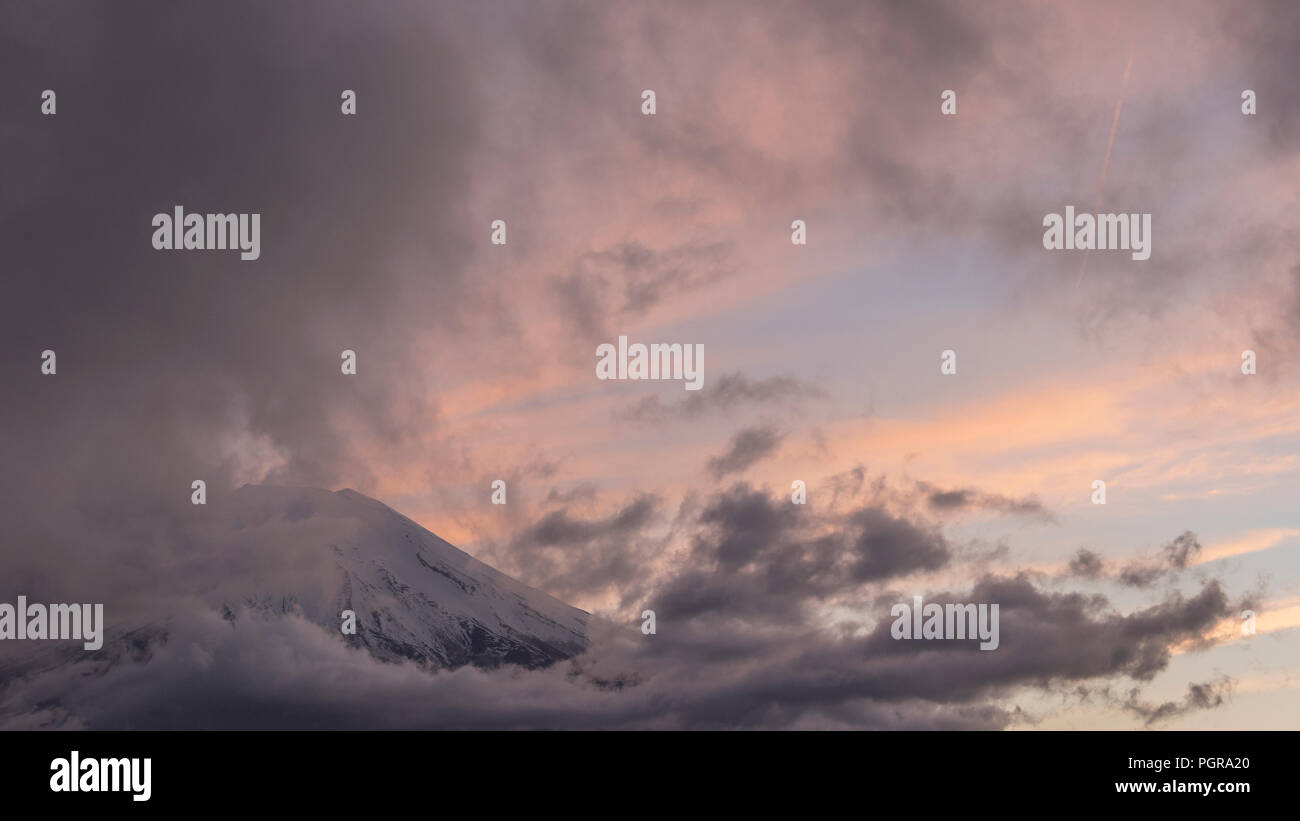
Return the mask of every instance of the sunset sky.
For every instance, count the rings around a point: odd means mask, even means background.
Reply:
[[[772,680],[758,719],[715,718],[724,725],[1300,729],[1300,258],[1294,209],[1300,204],[1300,7],[1285,3],[395,3],[202,6],[149,4],[4,6],[0,29],[0,266],[3,272],[4,590],[99,602],[125,619],[157,589],[185,589],[169,550],[195,477],[217,498],[246,483],[358,489],[503,572],[613,623],[637,626],[643,608],[656,609],[659,633],[731,660],[717,679]],[[948,591],[963,601],[1003,601],[1003,660],[965,663],[1010,665],[973,692],[945,685],[961,668],[930,661],[903,674],[907,719],[881,718],[885,693],[784,697],[798,687],[778,675],[808,636],[842,651],[821,680],[854,675],[853,641],[870,650],[892,602]],[[260,212],[262,257],[153,251],[149,218],[178,204],[196,211]],[[1083,212],[1152,214],[1152,256],[1043,249],[1043,218],[1070,205]],[[629,341],[704,344],[704,386],[596,379],[596,346]],[[711,726],[714,691],[697,684],[672,696],[682,725]],[[1054,614],[1078,604],[1087,621],[1007,615],[1020,594]],[[887,572],[834,575],[888,541]],[[1190,531],[1196,547],[1178,564],[1165,548]],[[1020,654],[1016,641],[1054,646],[1061,658]],[[40,90],[58,90],[58,115],[40,117]],[[44,348],[58,352],[57,378],[39,373]],[[340,115],[340,90],[356,90],[357,116]],[[341,350],[357,351],[357,375],[339,374]],[[793,481],[807,483],[807,509],[792,511]],[[508,244],[489,242],[494,219],[507,221]],[[508,504],[490,503],[493,480],[507,481]],[[956,351],[957,374],[940,374],[942,351]],[[795,219],[807,222],[807,246],[790,243]],[[940,113],[943,90],[957,92],[957,114]],[[1242,114],[1242,90],[1257,93],[1257,114]],[[1246,608],[1258,614],[1255,636],[1239,629]],[[1257,374],[1241,373],[1244,350],[1257,353]],[[656,114],[641,114],[644,89],[656,92]],[[1096,479],[1106,481],[1106,505],[1091,503]]]

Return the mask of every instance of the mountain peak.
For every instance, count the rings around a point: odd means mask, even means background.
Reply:
[[[223,503],[214,501],[213,511],[229,528],[219,527],[208,549],[228,555],[233,563],[256,562],[294,566],[294,580],[286,583],[282,572],[271,573],[278,582],[245,573],[243,578],[256,584],[213,584],[224,592],[223,605],[241,605],[266,614],[294,612],[337,633],[345,610],[355,613],[357,634],[339,636],[385,660],[409,659],[433,667],[514,663],[529,667],[544,666],[582,651],[586,647],[589,615],[527,585],[478,560],[380,502],[350,488],[334,491],[308,487],[244,485]]]

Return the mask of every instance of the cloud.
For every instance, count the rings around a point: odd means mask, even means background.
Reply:
[[[586,518],[573,514],[567,506],[550,511],[510,540],[505,552],[521,576],[562,598],[593,594],[611,588],[621,591],[634,586],[648,561],[663,548],[665,537],[655,532],[662,517],[662,501],[656,496],[642,493],[607,516]]]
[[[1118,571],[1118,578],[1121,583],[1134,587],[1148,587],[1171,572],[1177,572],[1187,567],[1188,561],[1201,551],[1201,545],[1193,533],[1187,531],[1162,548],[1161,555],[1155,560],[1137,560],[1127,564]]]
[[[989,493],[972,488],[943,491],[924,483],[919,483],[918,487],[927,494],[927,501],[931,508],[939,511],[984,510],[1021,515],[1033,515],[1052,521],[1052,515],[1046,511],[1039,500],[1032,496],[1020,499],[1014,499],[994,493]]]
[[[1068,566],[1069,575],[1092,579],[1098,578],[1103,572],[1104,563],[1102,559],[1097,553],[1081,548],[1076,555],[1072,558]]]
[[[950,559],[950,552],[942,537],[874,507],[864,507],[835,520],[824,521],[801,507],[740,483],[712,497],[698,516],[699,527],[692,539],[692,566],[660,588],[669,608],[693,615],[709,612],[725,616],[758,608],[783,621],[791,611],[859,588],[862,582],[884,580],[914,571],[939,569]]]
[[[147,729],[204,728],[686,728],[803,727],[1000,729],[1026,720],[1013,701],[1021,689],[1124,675],[1145,682],[1168,663],[1167,644],[1205,629],[1227,604],[1215,585],[1190,600],[1175,599],[1128,616],[1097,615],[1097,605],[1078,596],[1039,592],[1025,579],[982,578],[961,599],[1001,601],[1003,647],[987,654],[958,643],[893,641],[886,621],[865,638],[849,639],[800,628],[766,631],[758,637],[744,623],[696,629],[670,609],[660,609],[659,634],[647,638],[634,629],[604,628],[588,653],[542,670],[462,668],[430,674],[409,664],[385,664],[294,615],[262,621],[240,618],[234,627],[214,613],[172,623],[165,634],[145,637],[141,648],[93,676],[85,675],[86,662],[60,667],[43,676],[9,679],[0,693],[0,723],[9,728],[41,726]],[[1225,685],[1192,686],[1183,704],[1152,706],[1131,695],[1125,707],[1148,723],[1221,704]]]
[[[715,412],[728,411],[749,405],[755,406],[782,403],[796,403],[804,399],[824,397],[824,392],[807,382],[788,376],[776,376],[753,381],[737,371],[723,375],[705,385],[701,390],[690,393],[685,399],[672,403],[665,403],[657,396],[647,396],[622,412],[623,417],[646,421],[664,421],[674,418],[698,418]]]
[[[718,480],[729,474],[741,472],[774,453],[784,437],[769,425],[741,430],[733,437],[724,453],[710,459],[707,466],[710,473]]]
[[[636,499],[604,517],[577,518],[562,510],[550,512],[521,536],[519,554],[556,550],[571,572],[592,564],[592,577],[573,581],[584,588],[608,582],[640,591],[624,622],[593,619],[586,652],[542,669],[465,667],[433,672],[405,663],[388,663],[346,644],[335,631],[278,607],[227,613],[174,586],[171,615],[107,643],[101,653],[7,668],[0,689],[0,724],[7,727],[176,728],[181,727],[632,728],[1003,728],[1033,720],[1016,705],[1019,695],[1077,685],[1084,694],[1121,677],[1135,683],[1121,707],[1148,723],[1220,705],[1226,683],[1192,687],[1183,703],[1150,705],[1141,699],[1141,689],[1168,667],[1173,647],[1208,645],[1212,631],[1237,608],[1216,579],[1188,594],[1175,590],[1121,612],[1104,595],[1041,589],[1029,575],[976,574],[966,589],[934,589],[924,582],[928,571],[962,567],[940,532],[873,507],[821,514],[740,482],[676,518],[686,530],[688,547],[648,580],[616,564],[615,544],[635,545],[652,530],[658,506],[652,498]],[[1000,608],[1000,645],[988,653],[965,641],[900,641],[892,638],[890,604],[904,599],[900,584],[936,603],[995,602]],[[234,590],[241,575],[262,584],[274,578],[280,596],[301,597],[328,574],[329,551],[297,551],[275,558],[250,545],[192,570],[205,589]],[[291,503],[302,494],[288,489],[261,527],[285,545],[328,539],[329,516]],[[657,611],[657,633],[647,637],[636,628],[642,607]],[[854,615],[855,627],[823,617],[828,605]],[[300,537],[310,527],[320,531],[311,541]],[[189,524],[189,538],[205,543]]]
[[[1150,726],[1194,711],[1211,709],[1221,706],[1233,690],[1233,682],[1225,677],[1214,681],[1189,684],[1185,695],[1181,702],[1169,701],[1154,704],[1141,700],[1137,689],[1132,690],[1123,705],[1126,710],[1140,717],[1145,725]]]
[[[1123,586],[1140,589],[1150,588],[1159,581],[1173,579],[1190,565],[1195,563],[1196,558],[1202,551],[1202,546],[1194,533],[1190,531],[1185,531],[1163,546],[1154,556],[1144,556],[1121,563],[1115,568],[1113,562],[1108,562],[1097,552],[1084,548],[1078,550],[1061,574],[1062,578],[1079,578],[1091,580],[1111,580]]]
[[[5,721],[101,726],[1007,727],[1023,720],[1018,693],[1124,676],[1143,684],[1166,668],[1171,644],[1199,641],[1229,601],[1220,581],[1181,591],[1199,546],[1185,533],[1160,555],[1124,563],[1082,550],[1069,565],[1074,577],[1124,586],[1122,601],[979,571],[943,524],[968,511],[1049,518],[1041,503],[971,471],[940,486],[843,469],[803,506],[749,485],[674,494],[613,463],[625,443],[589,426],[580,401],[590,386],[590,347],[573,339],[670,326],[740,336],[735,318],[758,301],[802,294],[834,271],[881,278],[904,261],[909,280],[941,299],[963,293],[912,262],[917,251],[992,262],[956,269],[998,327],[1015,328],[1022,312],[1117,330],[1107,348],[1143,350],[1150,340],[1121,321],[1141,313],[1153,339],[1170,329],[1259,340],[1262,364],[1293,348],[1300,289],[1286,219],[1297,116],[1292,4],[1225,10],[1212,3],[1076,6],[821,2],[755,10],[747,3],[466,6],[394,2],[385,16],[329,1],[310,14],[254,2],[227,8],[6,9],[0,32],[0,72],[14,89],[58,88],[59,116],[38,118],[33,96],[0,94],[0,120],[11,166],[0,189],[0,267],[4,269],[0,510],[11,544],[0,565],[10,588],[49,600],[110,601],[122,619],[177,605],[164,632],[137,634],[110,668],[74,666],[4,683]],[[188,504],[190,482],[203,478],[213,499],[244,481],[425,491],[444,482],[484,489],[482,465],[520,465],[533,441],[560,455],[511,471],[510,533],[475,544],[550,592],[659,609],[659,635],[611,629],[583,656],[546,670],[424,672],[378,661],[295,617],[265,623],[211,619],[194,590],[257,565],[194,537],[207,511]],[[890,447],[980,450],[987,463],[1054,449],[1119,412],[1086,383],[1072,393],[997,401],[974,423],[918,424],[882,405],[874,438],[840,447],[884,463]],[[1093,197],[1127,43],[1113,35],[1120,20],[1140,43],[1102,205],[1117,210],[1156,209],[1156,258],[1140,267],[1092,257],[1084,288],[1071,293],[1077,258],[1041,256],[1041,215]],[[754,407],[777,413],[813,399],[853,402],[829,387],[861,376],[853,337],[828,337],[830,380],[727,374],[681,400],[645,399],[625,410],[635,420],[701,421]],[[985,655],[961,645],[893,642],[886,633],[889,598],[940,587],[933,595],[1003,602],[1003,647]],[[262,214],[262,260],[152,251],[149,217],[173,206]],[[706,467],[718,483],[778,455],[787,434],[766,422],[742,429]],[[1182,702],[1131,700],[1137,719],[1217,706],[1219,690],[1191,690]],[[786,258],[791,211],[809,220],[811,241],[796,265]],[[697,475],[697,453],[667,466],[647,424],[639,458]],[[559,482],[533,516],[514,477]],[[525,415],[498,412],[536,380],[550,392]],[[310,566],[281,555],[271,577],[290,592]],[[642,119],[635,94],[649,83],[660,91],[660,114]],[[1236,95],[1248,84],[1260,93],[1260,115],[1241,118]],[[509,219],[510,244],[489,246],[486,227],[497,216]],[[339,116],[340,89],[358,90],[360,117]],[[938,115],[939,91],[959,90],[960,116]],[[58,351],[58,377],[39,375],[37,353]],[[359,351],[357,376],[338,373],[341,349]],[[926,316],[955,318],[965,302],[929,305]],[[316,512],[300,507],[285,526],[310,527]],[[960,590],[932,579],[951,572],[971,581]],[[1221,284],[1225,258],[1244,276]],[[827,309],[797,319],[816,331]]]
[[[552,488],[548,493],[546,499],[547,503],[569,504],[577,501],[590,502],[596,498],[597,490],[592,483],[582,483],[566,490],[562,490],[558,488]]]
[[[637,240],[628,240],[602,251],[587,252],[578,257],[571,272],[555,280],[555,293],[562,307],[580,329],[587,333],[605,337],[611,336],[610,323],[623,316],[640,317],[668,296],[686,293],[725,277],[735,271],[730,242],[691,242],[665,249],[654,249]]]
[[[418,453],[435,456],[441,416],[437,401],[413,375],[423,373],[421,339],[470,331],[446,304],[479,305],[483,288],[466,274],[468,222],[462,208],[481,135],[478,98],[465,83],[454,31],[424,15],[368,16],[337,2],[306,21],[290,9],[247,5],[234,16],[208,7],[122,8],[112,18],[84,3],[47,15],[11,10],[0,33],[5,73],[17,86],[57,86],[60,112],[48,120],[24,118],[18,142],[39,154],[30,162],[21,152],[5,186],[16,192],[0,212],[10,291],[0,318],[16,354],[0,363],[9,398],[0,409],[5,435],[6,464],[0,474],[0,515],[13,523],[13,537],[51,560],[9,555],[2,560],[6,573],[29,574],[71,590],[137,573],[156,539],[131,532],[152,516],[161,534],[169,517],[184,518],[191,481],[202,478],[214,493],[251,480],[365,488]],[[158,252],[150,247],[150,219],[180,203],[189,210],[261,213],[262,257],[254,263],[217,252]],[[439,249],[437,270],[413,271],[402,260],[418,241]],[[356,88],[365,116],[346,121],[339,112],[340,88]],[[57,351],[58,375],[44,376],[30,364],[45,347]],[[358,376],[340,375],[340,352],[358,351]],[[103,576],[91,572],[103,550]],[[17,121],[6,100],[5,122]]]

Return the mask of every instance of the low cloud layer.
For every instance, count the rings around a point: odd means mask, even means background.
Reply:
[[[686,528],[689,548],[648,579],[619,563],[615,545],[647,540],[662,520],[659,502],[648,496],[633,501],[606,518],[583,519],[557,509],[520,533],[516,552],[555,551],[530,571],[585,588],[608,586],[620,591],[627,620],[594,619],[587,651],[545,669],[463,667],[438,671],[381,661],[293,609],[220,612],[195,597],[170,600],[171,611],[113,640],[96,656],[9,665],[0,692],[0,720],[6,727],[319,727],[1000,728],[1034,723],[1038,717],[1017,705],[1019,696],[1076,686],[1093,693],[1125,680],[1132,685],[1114,705],[1148,724],[1222,704],[1231,683],[1191,684],[1186,700],[1174,703],[1144,701],[1143,688],[1169,666],[1174,646],[1210,644],[1210,634],[1236,607],[1218,580],[1205,580],[1186,593],[1174,589],[1121,611],[1102,594],[1045,589],[1027,575],[977,574],[968,586],[939,588],[922,581],[928,573],[963,569],[963,561],[936,526],[868,504],[820,513],[739,482],[673,517],[673,526]],[[1000,607],[1000,646],[984,653],[971,641],[898,641],[890,635],[890,603],[910,599],[902,590],[924,591],[927,602],[994,602]],[[291,599],[305,596],[302,582],[325,578],[330,551],[311,552],[302,534],[318,530],[317,543],[330,538],[320,511],[288,495],[259,515],[296,551],[273,562],[259,552],[243,554],[259,563],[245,575]],[[238,580],[217,565],[206,570],[209,590],[238,590]],[[656,612],[656,632],[646,636],[638,628],[642,608]],[[1186,534],[1161,553],[1167,559],[1193,538]],[[828,605],[842,615],[828,622]]]

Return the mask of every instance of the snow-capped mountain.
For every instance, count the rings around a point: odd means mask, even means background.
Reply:
[[[114,601],[106,602],[107,624],[103,649],[87,653],[71,643],[14,648],[18,655],[0,663],[0,687],[14,677],[26,678],[71,663],[103,672],[127,660],[147,661],[154,648],[168,644],[173,617],[192,615],[196,609],[218,613],[231,624],[258,630],[257,621],[292,615],[315,624],[347,644],[364,649],[382,661],[410,660],[430,669],[513,664],[536,669],[579,653],[586,647],[589,615],[484,564],[383,504],[354,491],[246,485],[230,494],[209,499],[209,505],[197,506],[184,527],[168,536],[171,558],[166,569],[169,577],[192,580],[184,591],[143,589],[141,597],[158,602],[145,617],[114,618]],[[343,633],[344,611],[355,613],[355,634]]]
[[[371,700],[374,692],[402,693],[432,726],[457,726],[457,713],[437,714],[440,702],[431,689],[440,681],[473,681],[474,668],[522,667],[539,670],[587,649],[590,615],[516,580],[474,558],[381,503],[356,492],[247,485],[230,493],[209,494],[207,505],[187,506],[179,519],[158,526],[153,563],[140,566],[138,595],[106,597],[103,647],[87,652],[78,641],[8,642],[0,662],[0,728],[102,728],[403,726]],[[355,635],[343,632],[343,612],[355,612]]]
[[[385,660],[409,659],[439,668],[465,665],[492,666],[507,663],[537,668],[581,652],[587,644],[588,614],[524,584],[479,561],[380,502],[349,489],[338,491],[246,485],[233,493],[228,503],[214,507],[219,526],[228,525],[232,560],[249,561],[249,551],[278,551],[291,544],[287,555],[295,561],[310,557],[316,564],[292,573],[299,583],[289,586],[257,583],[256,589],[242,591],[223,585],[230,592],[222,600],[223,615],[233,621],[242,607],[260,613],[293,612],[338,633],[344,610],[355,612],[357,634],[343,637]],[[273,575],[284,578],[279,565]]]

